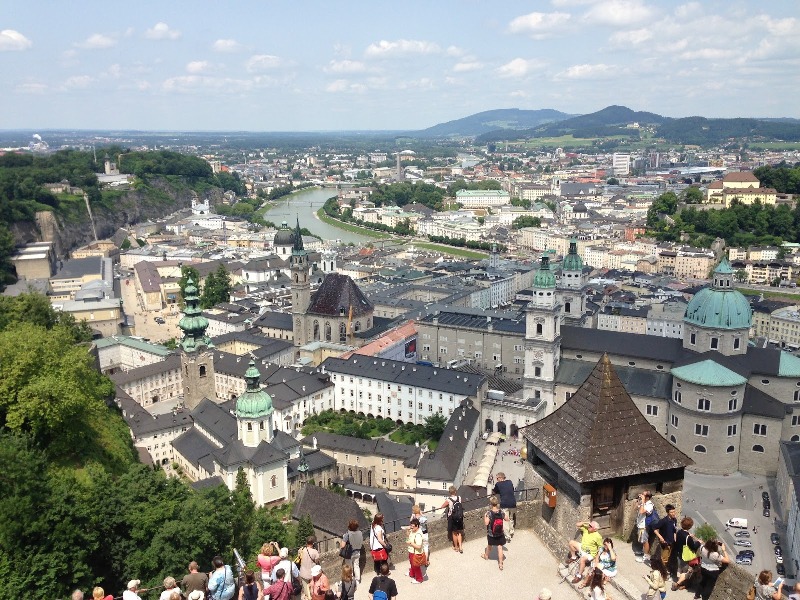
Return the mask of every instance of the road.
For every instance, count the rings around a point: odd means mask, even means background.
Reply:
[[[728,476],[714,476],[691,473],[687,471],[684,483],[684,500],[683,513],[695,519],[695,526],[706,522],[714,527],[720,535],[720,539],[733,551],[733,556],[744,548],[733,544],[737,538],[733,534],[741,530],[732,528],[726,532],[724,525],[730,518],[747,518],[750,536],[751,548],[755,553],[753,565],[744,567],[755,575],[763,569],[770,569],[775,575],[776,565],[773,545],[770,540],[770,534],[777,531],[781,537],[781,547],[788,548],[775,491],[775,479],[762,476],[753,476],[736,473]],[[772,501],[772,517],[768,518],[763,516],[761,491],[768,491]],[[787,560],[785,564],[788,579],[794,579],[797,568]],[[757,527],[757,533],[753,533],[753,526]]]

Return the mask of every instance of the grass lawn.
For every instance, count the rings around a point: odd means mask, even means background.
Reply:
[[[360,227],[334,219],[325,214],[324,209],[320,208],[316,214],[323,222],[343,230],[378,239],[391,239],[393,236],[387,233],[381,232],[374,230]]]
[[[796,288],[797,292],[784,291],[776,292],[755,290],[744,288],[735,288],[744,295],[757,296],[763,293],[765,300],[769,298],[787,300],[793,302],[800,302],[800,288]]]
[[[463,258],[479,260],[486,258],[488,254],[484,252],[438,244],[425,242],[419,242],[415,241],[411,242],[415,247],[438,251],[447,254]]]

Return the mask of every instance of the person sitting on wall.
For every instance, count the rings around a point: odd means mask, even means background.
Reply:
[[[599,525],[596,521],[579,521],[576,526],[581,529],[582,535],[581,541],[569,540],[569,551],[568,564],[579,560],[579,568],[572,582],[578,584],[581,579],[581,575],[588,564],[594,560],[603,544],[603,537],[598,533]]]

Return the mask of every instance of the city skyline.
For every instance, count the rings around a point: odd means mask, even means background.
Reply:
[[[554,0],[523,5],[416,1],[379,6],[311,2],[303,5],[302,12],[288,2],[231,6],[224,14],[208,2],[143,3],[108,10],[104,3],[87,1],[78,12],[68,4],[20,3],[0,20],[0,62],[5,93],[0,101],[0,129],[250,130],[257,131],[412,130],[496,108],[554,109],[570,113],[589,113],[615,103],[672,117],[800,117],[794,99],[800,42],[796,4],[788,0],[769,3],[702,1],[673,6],[636,0]]]

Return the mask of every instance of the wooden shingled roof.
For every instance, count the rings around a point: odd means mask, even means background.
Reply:
[[[587,378],[569,400],[545,418],[520,430],[525,438],[579,483],[584,483],[685,467],[694,464],[692,460],[667,441],[644,417],[621,382],[606,353],[604,354]]]

